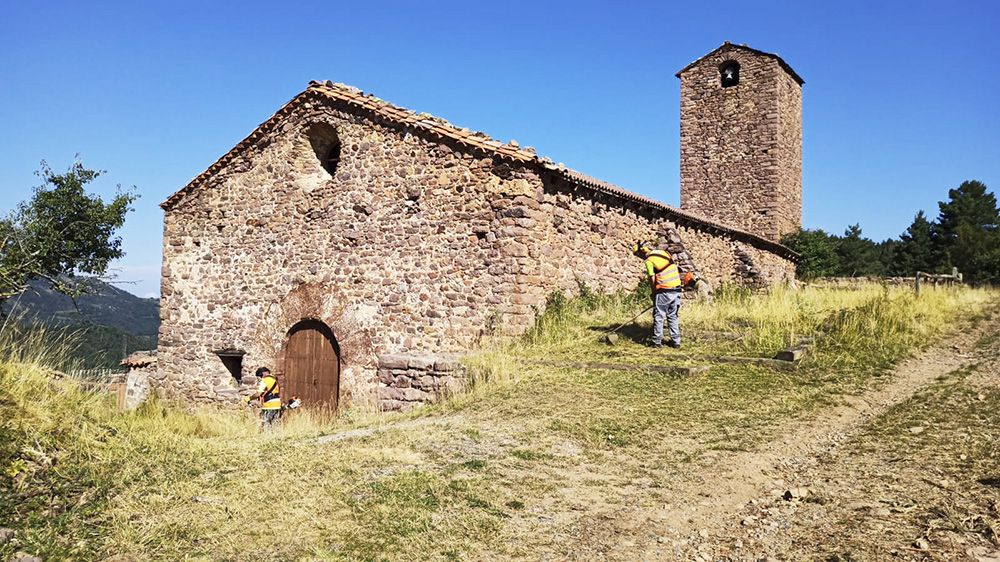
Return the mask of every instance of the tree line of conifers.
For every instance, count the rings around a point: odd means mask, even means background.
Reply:
[[[862,236],[861,228],[856,224],[848,227],[842,236],[830,234],[820,229],[808,229],[786,236],[781,242],[802,255],[797,270],[798,278],[807,279],[829,276],[914,276],[917,271],[929,273],[950,273],[953,266],[963,273],[965,281],[977,284],[1000,284],[1000,215],[996,197],[982,182],[970,180],[949,191],[947,200],[938,203],[939,211],[937,218],[932,221],[920,210],[911,224],[898,238],[877,242]]]

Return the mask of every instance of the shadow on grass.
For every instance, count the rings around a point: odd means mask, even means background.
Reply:
[[[625,326],[615,332],[620,335],[622,339],[626,339],[638,344],[643,344],[650,338],[649,328],[645,328],[634,323]],[[605,336],[605,333],[609,332],[613,329],[618,327],[618,323],[613,325],[597,326],[591,326],[587,328],[591,331],[598,332],[601,339]]]

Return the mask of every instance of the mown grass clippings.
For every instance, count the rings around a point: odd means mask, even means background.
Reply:
[[[529,462],[548,459],[552,457],[552,455],[544,452],[521,448],[510,450],[510,455],[515,458],[520,460]]]
[[[486,461],[482,459],[471,459],[461,463],[461,466],[466,469],[473,470],[480,470],[486,467]]]

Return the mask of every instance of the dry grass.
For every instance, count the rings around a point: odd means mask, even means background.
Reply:
[[[983,291],[929,291],[918,301],[905,292],[874,286],[863,291],[781,290],[755,295],[732,291],[711,304],[690,304],[682,310],[683,329],[705,335],[685,341],[685,353],[765,355],[806,335],[817,338],[817,352],[804,367],[788,372],[734,365],[713,367],[709,375],[683,379],[640,371],[593,371],[538,366],[537,359],[611,360],[639,365],[669,362],[669,352],[648,350],[639,343],[644,326],[631,330],[617,347],[600,344],[600,330],[625,320],[645,302],[630,295],[611,297],[588,295],[553,306],[531,333],[515,342],[496,342],[468,362],[478,377],[470,393],[408,416],[360,416],[328,422],[297,415],[278,434],[260,435],[249,412],[187,412],[153,401],[131,415],[114,413],[108,397],[87,392],[71,382],[51,382],[42,366],[56,359],[53,350],[11,349],[0,360],[0,428],[7,437],[0,446],[0,524],[18,529],[16,542],[0,548],[0,559],[21,548],[54,559],[98,559],[114,553],[139,559],[255,560],[265,551],[280,559],[373,560],[513,557],[546,552],[559,557],[579,520],[610,514],[628,497],[656,498],[670,493],[659,485],[706,450],[753,448],[790,418],[809,415],[844,394],[879,384],[874,374],[950,328],[959,316],[981,309],[995,296]],[[313,436],[349,427],[376,427],[381,432],[318,447]],[[272,535],[252,530],[262,517],[271,517]],[[719,331],[744,334],[740,339],[714,337]]]

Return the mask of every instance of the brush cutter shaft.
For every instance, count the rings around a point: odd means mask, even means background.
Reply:
[[[616,332],[625,326],[630,324],[634,322],[638,317],[652,309],[654,305],[650,303],[650,305],[638,313],[626,322],[605,333],[608,334],[614,333]]]

